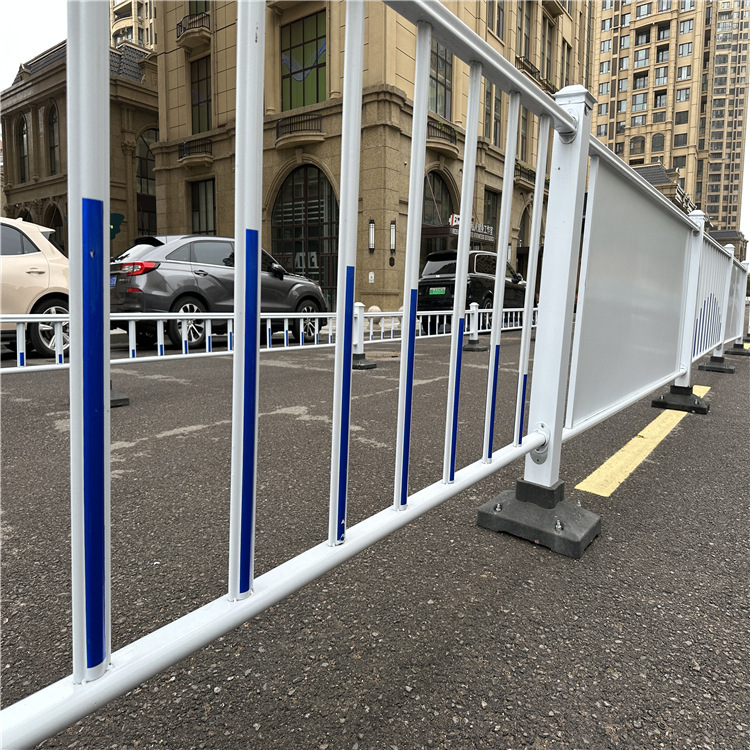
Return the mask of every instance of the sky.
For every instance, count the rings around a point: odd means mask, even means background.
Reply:
[[[4,90],[12,84],[20,64],[29,60],[65,39],[66,35],[66,0],[19,0],[15,2],[3,2],[0,12],[0,91]],[[750,187],[745,186],[743,198],[741,228],[746,237],[750,237]],[[750,159],[746,154],[743,184],[750,179]]]

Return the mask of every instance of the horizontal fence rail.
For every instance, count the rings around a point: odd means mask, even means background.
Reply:
[[[235,265],[235,315],[201,313],[208,335],[200,356],[233,353],[231,473],[226,589],[211,602],[112,652],[110,610],[109,407],[106,389],[111,364],[163,358],[165,324],[181,320],[179,356],[191,356],[187,325],[196,315],[110,316],[107,269],[102,253],[110,144],[99,136],[109,108],[106,76],[94,90],[89,83],[90,70],[107,70],[107,3],[69,1],[68,84],[70,137],[78,149],[70,160],[72,317],[44,316],[55,331],[55,364],[36,368],[65,366],[66,334],[70,353],[73,660],[72,675],[38,690],[2,710],[4,748],[31,747],[266,609],[423,514],[515,461],[524,460],[523,484],[541,498],[533,541],[567,534],[556,514],[565,511],[560,474],[562,443],[673,379],[688,386],[692,360],[742,333],[741,289],[748,271],[703,234],[703,214],[684,215],[590,135],[594,98],[581,86],[567,86],[552,97],[437,1],[385,0],[398,17],[399,35],[414,44],[414,87],[402,310],[366,313],[355,299],[365,2],[347,0],[342,117],[337,313],[267,315],[260,312],[260,241],[262,206],[262,157],[265,3],[238,0],[237,32],[235,245],[244,249]],[[504,268],[511,236],[512,189],[517,163],[517,126],[522,106],[540,119],[540,129],[553,132],[548,170],[547,137],[539,135],[528,268],[537,269],[543,207],[547,213],[538,311],[533,309],[536,273],[530,271],[524,310],[502,311],[505,277],[496,277],[492,310],[466,309],[465,285],[458,274],[453,310],[422,312],[417,307],[428,123],[431,48],[436,38],[469,67],[460,215],[472,215],[482,77],[509,96],[498,233],[498,268]],[[260,352],[302,349],[310,345],[334,347],[330,464],[321,468],[329,474],[327,529],[321,529],[320,543],[256,578],[254,574]],[[364,344],[400,340],[398,404],[395,414],[393,484],[383,488],[384,508],[357,524],[348,526],[352,367]],[[450,336],[443,461],[426,487],[414,487],[410,467],[416,340],[421,337]],[[456,466],[463,341],[489,332],[483,446],[465,466]],[[496,408],[502,334],[513,327],[521,330],[516,403],[506,445],[499,445]],[[1,322],[16,325],[17,364],[2,372],[28,371],[24,327],[41,321],[5,315]],[[128,356],[109,362],[110,325],[114,320],[128,331]],[[156,325],[155,356],[140,357],[137,326]],[[459,224],[457,269],[468,268],[470,221]],[[598,531],[599,516],[574,509],[589,525],[589,542]],[[293,347],[289,335],[306,319],[312,326]],[[215,346],[217,326],[227,326],[223,353]],[[536,338],[532,369],[529,342],[535,325]]]

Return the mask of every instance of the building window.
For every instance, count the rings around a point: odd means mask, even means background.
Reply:
[[[502,144],[501,135],[502,137],[502,89],[495,87],[494,104],[493,127],[492,141],[495,146],[500,147]]]
[[[631,21],[631,14],[629,13],[623,13],[621,16],[621,26],[623,27],[627,27],[630,25]]]
[[[631,117],[631,126],[635,127],[642,126],[646,124],[646,115],[639,115]]]
[[[661,123],[666,121],[666,112],[662,111],[660,112],[654,112],[652,119],[653,123]]]
[[[620,156],[624,155],[624,142],[616,142],[615,145],[615,154]]]
[[[496,234],[499,226],[499,220],[500,198],[501,194],[485,187],[484,204],[484,225],[492,226]]]
[[[525,162],[527,158],[528,146],[528,110],[524,107],[522,107],[520,117],[520,127],[519,150],[519,160]]]
[[[619,59],[619,70],[627,70],[629,67],[629,59],[628,57],[624,57]]]
[[[28,141],[28,135],[25,117],[21,117],[18,123],[17,137],[18,151],[19,182],[23,183],[29,181],[29,164]]]
[[[602,10],[611,10],[613,6],[613,0],[602,0]]]
[[[596,133],[597,137],[606,137],[607,135],[607,124],[605,123],[606,124],[598,125],[596,129]]]
[[[675,113],[675,124],[688,124],[688,111],[681,111]]]
[[[695,0],[680,0],[680,10],[684,11],[691,10],[695,9]]]
[[[631,111],[635,112],[644,111],[647,109],[647,93],[641,93],[632,95]]]
[[[684,66],[678,67],[677,72],[677,80],[688,80],[691,76],[691,65]]]
[[[327,40],[326,29],[326,12],[323,10],[281,27],[281,86],[282,112],[325,101],[327,96],[326,75]]]
[[[612,27],[612,18],[606,18],[608,19],[603,19],[601,23],[601,30],[604,31],[610,31]]]
[[[656,62],[659,63],[667,62],[669,59],[669,45],[663,45],[665,46],[658,47],[657,50]]]
[[[675,134],[674,139],[674,146],[678,147],[687,146],[687,134]]]
[[[653,153],[658,152],[663,152],[664,148],[665,138],[663,134],[659,133],[652,136],[651,150]]]
[[[604,104],[599,104],[597,108],[597,115],[600,116],[607,116],[608,114],[608,103],[602,103]]]
[[[624,78],[625,79],[619,79],[618,82],[618,92],[624,92],[628,90],[628,79]]]
[[[192,230],[193,234],[216,235],[216,222],[215,183],[214,179],[210,179],[191,183],[191,198]]]
[[[212,129],[211,85],[211,70],[210,55],[191,63],[192,130],[194,134],[208,131]]]
[[[301,165],[289,174],[282,184],[273,206],[271,226],[272,254],[287,270],[307,276],[320,283],[330,308],[335,310],[338,261],[338,234],[339,208],[332,186],[322,171],[314,165]]]
[[[561,85],[566,86],[570,84],[570,70],[571,48],[565,41],[562,44],[561,77]]]
[[[661,66],[655,68],[654,75],[655,73],[654,84],[656,86],[663,85],[667,85],[668,75],[668,66]]]
[[[137,142],[136,149],[136,178],[138,235],[152,235],[157,233],[156,219],[155,159],[150,146],[158,140],[158,130],[150,129],[142,133]]]
[[[49,175],[56,175],[60,170],[60,158],[59,129],[58,114],[56,106],[52,105],[49,110],[47,122],[48,128],[49,162]]]
[[[522,0],[518,3],[517,14],[517,54],[522,57],[529,58],[531,53],[531,0]]]
[[[636,50],[634,53],[634,68],[648,67],[649,61],[649,49],[643,49],[641,50]]]
[[[680,27],[679,32],[680,34],[691,33],[694,27],[694,23],[693,19],[688,19],[690,20],[680,21]]]
[[[607,61],[601,62],[600,65],[600,71],[599,69],[600,74],[605,74],[610,72],[610,62],[608,59]]]
[[[630,139],[630,155],[639,155],[645,153],[645,138],[642,136],[638,136]]]
[[[671,8],[671,0],[658,0],[658,12],[668,12]]]
[[[640,30],[636,32],[635,46],[640,46],[645,45],[650,43],[650,32],[649,28],[644,30]]]
[[[659,91],[654,93],[654,108],[661,108],[666,107],[667,103],[667,91]]]
[[[620,41],[620,49],[625,49],[630,47],[630,34],[621,36]]]
[[[451,120],[452,78],[452,67],[453,55],[448,49],[436,40],[432,42],[428,105],[429,110],[448,120]]]
[[[497,0],[497,10],[496,33],[500,39],[504,39],[504,0]]]
[[[611,52],[611,40],[605,40],[601,42],[600,47],[600,52],[603,54]]]
[[[692,42],[687,42],[689,43],[680,44],[678,48],[678,56],[682,57],[692,55]]]
[[[542,40],[541,51],[542,55],[541,64],[541,74],[544,79],[552,81],[552,55],[554,28],[551,23],[547,18],[543,18],[542,25]]]
[[[690,88],[683,88],[681,89],[677,89],[676,94],[676,102],[684,102],[689,101]]]
[[[639,90],[643,89],[648,88],[648,73],[641,73],[643,74],[634,75],[633,80],[633,86],[634,90]]]
[[[660,41],[668,39],[670,36],[670,28],[668,24],[658,26],[657,36],[657,40]]]
[[[686,166],[686,156],[681,156],[679,157],[674,157],[672,161],[672,166],[674,169],[683,168]]]
[[[626,113],[627,109],[627,99],[617,100],[617,113]]]
[[[636,18],[638,19],[643,18],[651,14],[651,9],[652,5],[649,1],[649,3],[645,3],[637,6],[636,9]]]
[[[625,121],[618,121],[616,124],[616,133],[617,135],[624,134],[626,125]]]
[[[609,95],[610,87],[610,82],[599,83],[598,93],[600,97]]]

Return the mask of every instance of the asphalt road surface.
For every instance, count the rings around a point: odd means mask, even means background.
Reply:
[[[575,486],[659,415],[647,398],[564,445],[561,471],[568,499],[602,515],[602,532],[579,561],[562,557],[526,541],[476,527],[477,508],[524,473],[520,460],[454,498],[288,599],[47,741],[43,748],[213,748],[412,749],[419,748],[696,748],[736,750],[750,747],[750,358],[734,358],[735,375],[694,372],[693,383],[710,386],[708,416],[688,415],[609,498],[575,490]],[[231,358],[113,365],[114,387],[131,398],[130,406],[112,410],[112,650],[226,593],[230,464]],[[2,377],[2,704],[6,706],[71,672],[68,372],[29,372]],[[333,349],[262,356],[256,556],[257,575],[327,538]],[[391,345],[366,350],[378,369],[353,374],[349,523],[355,523],[392,503],[399,347]],[[447,339],[418,342],[410,491],[437,481],[441,474],[449,347]],[[468,352],[464,358],[457,467],[480,457],[488,355]],[[503,334],[496,444],[509,441],[517,370],[518,334]]]

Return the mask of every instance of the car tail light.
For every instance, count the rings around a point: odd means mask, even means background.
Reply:
[[[143,261],[137,261],[139,262],[123,263],[120,270],[123,273],[128,276],[135,276],[144,274],[158,267],[159,264],[155,262]]]

